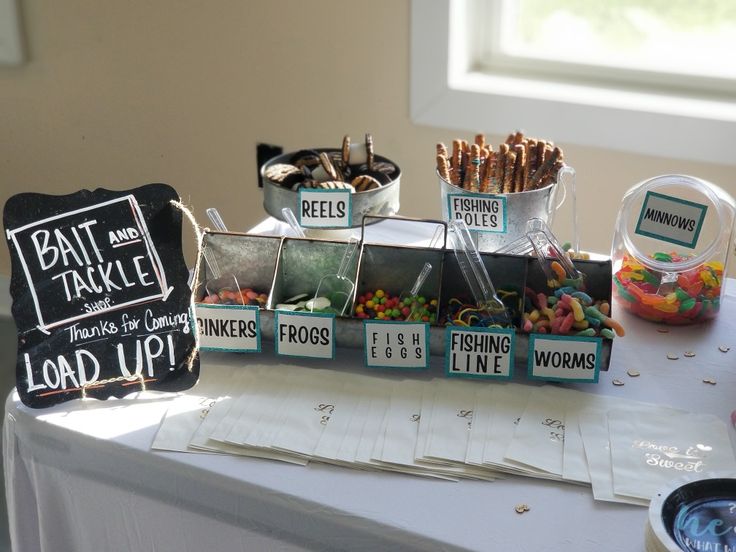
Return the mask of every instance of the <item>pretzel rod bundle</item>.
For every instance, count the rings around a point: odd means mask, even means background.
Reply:
[[[477,134],[471,143],[459,139],[453,140],[451,154],[443,143],[437,144],[436,153],[437,171],[444,180],[467,191],[493,194],[504,193],[514,193],[539,189],[554,184],[559,169],[565,164],[562,150],[549,141],[525,136],[523,132],[517,131],[508,135],[505,141],[496,150],[487,142],[484,134]]]

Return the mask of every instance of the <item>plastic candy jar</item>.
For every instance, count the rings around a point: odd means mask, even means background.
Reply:
[[[624,196],[618,215],[612,247],[613,273],[612,292],[617,305],[647,320],[672,325],[695,324],[717,316],[724,289],[724,279],[732,237],[736,207],[734,199],[717,186],[698,178],[682,175],[663,175],[642,182],[631,188]]]

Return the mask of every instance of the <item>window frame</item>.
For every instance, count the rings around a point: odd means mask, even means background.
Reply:
[[[610,63],[593,63],[577,60],[555,58],[554,56],[536,56],[509,53],[503,49],[502,43],[508,30],[506,26],[511,24],[512,15],[506,8],[519,8],[518,0],[471,0],[472,23],[471,59],[469,63],[481,72],[526,75],[542,75],[552,80],[564,80],[570,82],[579,82],[590,86],[645,90],[660,94],[680,93],[718,99],[733,98],[736,92],[736,79],[713,75],[685,66],[678,71],[673,69],[659,70],[645,64],[638,65]],[[487,32],[487,21],[493,22],[492,32]]]
[[[473,64],[475,46],[468,28],[480,20],[478,9],[486,9],[476,0],[411,0],[411,42],[410,117],[415,124],[505,135],[520,128],[529,134],[551,138],[557,142],[590,146],[640,154],[736,166],[733,143],[736,136],[736,97],[725,99],[699,97],[680,91],[635,90],[599,82],[562,82],[535,76],[480,72]]]

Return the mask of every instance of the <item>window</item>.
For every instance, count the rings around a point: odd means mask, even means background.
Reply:
[[[481,12],[473,28],[474,64],[483,72],[517,71],[540,74],[572,81],[592,81],[601,84],[646,88],[668,92],[675,90],[713,96],[733,94],[736,90],[736,6],[732,0],[622,0],[607,2],[592,2],[584,0],[501,0],[497,2],[479,2],[477,8]]]
[[[736,136],[736,18],[736,4],[730,0],[618,0],[604,3],[584,0],[412,0],[412,117],[415,122],[445,127],[487,131],[503,135],[519,127],[531,134],[553,137],[557,142],[569,142],[648,154],[736,165],[731,143]]]

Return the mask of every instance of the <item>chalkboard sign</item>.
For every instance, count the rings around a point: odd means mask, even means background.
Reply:
[[[11,197],[4,207],[4,224],[12,261],[11,289],[13,315],[18,329],[17,388],[24,405],[41,408],[85,395],[96,398],[119,397],[141,388],[174,391],[190,388],[197,381],[199,369],[198,358],[192,360],[195,344],[191,315],[191,292],[187,284],[188,272],[182,253],[182,214],[170,201],[179,199],[175,191],[166,184],[150,184],[130,191],[84,190],[66,196],[26,193]]]

